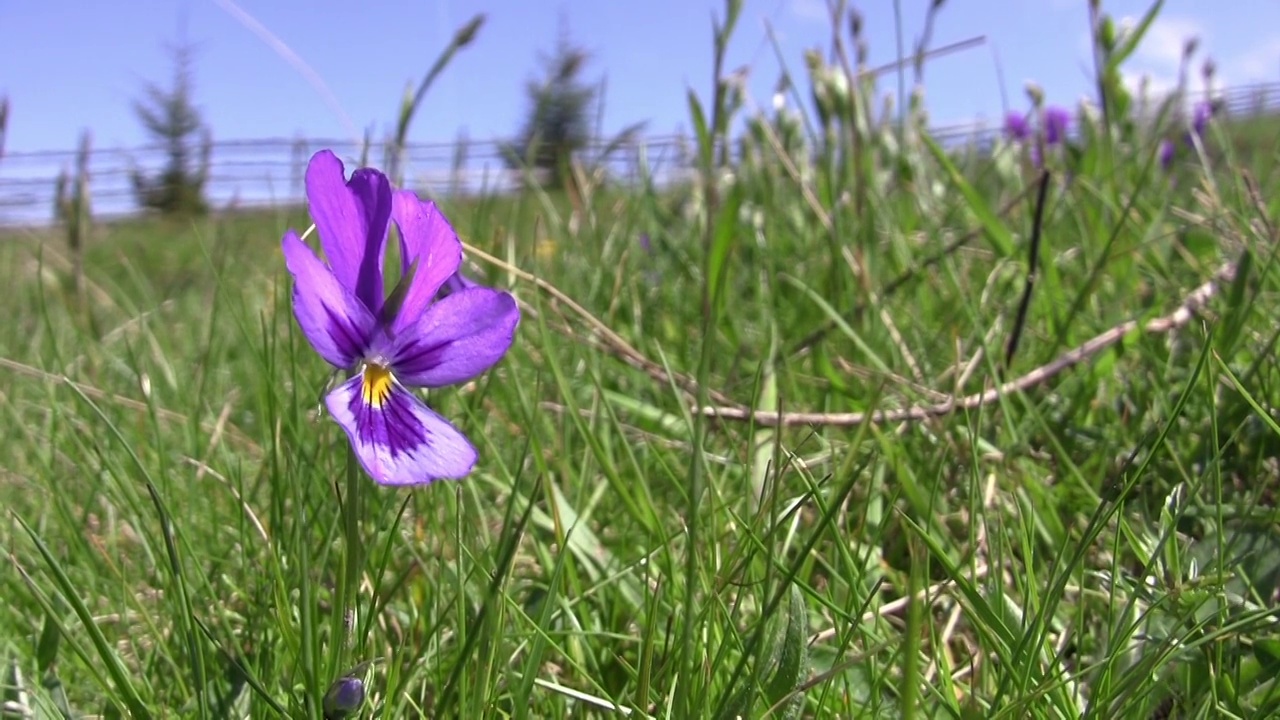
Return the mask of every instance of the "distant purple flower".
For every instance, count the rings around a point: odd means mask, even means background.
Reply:
[[[1193,109],[1192,130],[1197,138],[1203,137],[1208,124],[1213,114],[1214,109],[1212,103],[1203,101],[1196,104]]]
[[[1071,120],[1070,112],[1063,107],[1051,106],[1044,109],[1042,118],[1045,143],[1051,146],[1064,142]]]
[[[1171,140],[1167,138],[1161,140],[1158,150],[1158,160],[1162,169],[1167,170],[1171,167],[1175,158],[1176,148],[1176,144]]]
[[[648,253],[652,253],[652,246],[649,234],[647,233],[641,233],[638,238],[639,243],[644,252]]]
[[[469,380],[495,364],[510,347],[520,314],[512,295],[487,288],[467,287],[436,301],[437,292],[458,270],[463,252],[459,238],[434,203],[420,200],[411,190],[393,190],[384,174],[369,168],[357,169],[347,182],[342,162],[328,149],[314,155],[306,171],[306,192],[327,265],[290,229],[281,241],[287,267],[294,278],[294,314],[306,339],[326,362],[350,375],[324,399],[331,416],[344,430],[361,465],[381,485],[411,485],[468,475],[478,454],[466,437],[407,388],[439,387]],[[399,228],[402,279],[389,296],[384,295],[383,258],[391,221]]]
[[[1030,136],[1030,128],[1027,116],[1021,113],[1010,111],[1005,115],[1004,130],[1004,134],[1008,139],[1019,142],[1024,141]]]

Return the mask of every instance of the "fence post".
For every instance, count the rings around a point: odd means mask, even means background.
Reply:
[[[299,133],[292,144],[291,163],[291,193],[293,197],[301,197],[305,194],[303,189],[305,173],[308,161],[308,145],[306,139]]]

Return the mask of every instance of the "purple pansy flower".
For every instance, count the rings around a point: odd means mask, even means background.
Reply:
[[[305,174],[306,192],[327,265],[290,229],[281,240],[286,264],[295,281],[293,298],[295,315],[303,333],[322,359],[351,376],[326,395],[325,403],[332,417],[344,430],[361,465],[379,484],[410,485],[468,475],[478,454],[466,437],[407,388],[452,385],[475,377],[497,362],[510,347],[520,314],[512,295],[484,287],[462,288],[437,300],[438,291],[459,269],[463,250],[457,235],[436,206],[407,190],[393,190],[384,174],[369,168],[356,169],[346,181],[343,164],[327,149],[313,156]],[[389,297],[384,294],[383,272],[384,252],[391,221],[399,228],[402,280]]]
[[[1030,129],[1027,116],[1021,113],[1011,111],[1006,114],[1004,124],[1004,132],[1006,137],[1011,140],[1020,142],[1026,140],[1030,134]]]
[[[365,690],[363,682],[359,678],[352,676],[345,676],[334,682],[324,696],[322,706],[326,720],[341,720],[359,709],[364,702],[365,696]]]
[[[1064,141],[1071,119],[1069,111],[1064,108],[1053,106],[1045,108],[1042,119],[1045,144],[1052,146]]]

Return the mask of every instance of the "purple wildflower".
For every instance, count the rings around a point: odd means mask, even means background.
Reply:
[[[420,200],[411,190],[393,190],[384,174],[369,168],[357,169],[346,182],[342,162],[327,149],[312,157],[306,173],[306,192],[327,265],[290,229],[281,240],[287,267],[294,278],[293,310],[304,335],[323,359],[351,376],[327,395],[325,402],[331,416],[345,431],[362,466],[379,484],[412,485],[444,478],[462,478],[472,470],[478,453],[465,436],[412,393],[408,387],[440,387],[472,379],[498,361],[510,347],[521,314],[509,293],[474,286],[435,300],[439,288],[458,271],[463,250],[456,234],[434,203]],[[402,278],[389,297],[384,295],[382,264],[390,221],[399,228]]]
[[[1197,138],[1202,138],[1209,122],[1213,114],[1213,106],[1211,102],[1203,101],[1196,104],[1193,109],[1192,130]]]
[[[332,684],[324,696],[322,705],[326,720],[339,720],[358,710],[365,700],[365,690],[363,682],[354,676],[346,676],[339,679]]]
[[[650,237],[648,233],[641,233],[638,237],[638,241],[643,251],[647,253],[652,253],[652,246]]]
[[[1019,142],[1024,141],[1030,136],[1030,130],[1027,115],[1010,110],[1005,116],[1004,131],[1006,138]]]
[[[1171,167],[1175,157],[1176,145],[1172,140],[1166,138],[1161,140],[1158,150],[1158,160],[1162,169],[1167,170]]]
[[[1071,121],[1070,112],[1063,107],[1051,106],[1044,109],[1042,121],[1045,143],[1051,146],[1056,145],[1065,140],[1067,131]]]

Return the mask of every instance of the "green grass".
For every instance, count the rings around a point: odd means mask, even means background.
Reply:
[[[144,220],[97,227],[84,253],[85,283],[77,294],[58,235],[14,233],[0,241],[6,322],[0,330],[1,542],[10,570],[0,574],[0,646],[9,700],[23,699],[43,716],[317,717],[328,685],[363,662],[369,695],[363,717],[1038,717],[1272,717],[1278,711],[1280,540],[1274,503],[1280,485],[1275,251],[1280,210],[1274,146],[1241,145],[1230,124],[1216,124],[1202,155],[1183,157],[1171,178],[1152,164],[1155,137],[1114,135],[1053,157],[1038,269],[1020,346],[1007,369],[1003,357],[1027,278],[1034,191],[1036,174],[1013,158],[944,160],[917,134],[870,126],[860,160],[832,148],[791,172],[766,144],[723,185],[673,193],[592,186],[576,219],[567,200],[538,193],[443,203],[463,239],[502,262],[470,256],[470,274],[514,291],[526,308],[513,351],[482,379],[429,397],[481,448],[474,476],[408,491],[363,484],[357,622],[344,640],[338,590],[347,549],[338,492],[348,471],[342,433],[316,410],[329,371],[293,325],[279,236],[308,222],[299,208],[179,223]],[[1130,331],[1118,342],[1019,393],[918,421],[771,423],[781,413],[857,413],[932,406],[1026,375],[1110,328],[1167,316],[1226,262],[1237,270],[1201,311],[1170,333]],[[707,418],[693,411],[699,398],[761,410],[759,422]]]

